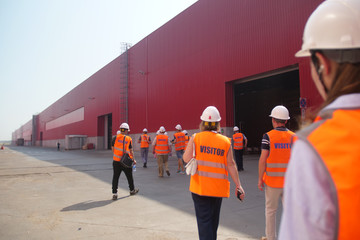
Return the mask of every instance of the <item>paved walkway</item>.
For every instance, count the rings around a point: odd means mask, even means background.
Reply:
[[[112,160],[110,151],[81,150],[59,151],[55,149],[31,147],[8,147],[0,151],[0,239],[41,239],[94,239],[167,240],[198,239],[197,228],[192,199],[188,190],[189,182],[189,176],[176,174],[177,162],[175,157],[170,158],[170,177],[158,178],[156,162],[153,156],[150,157],[147,169],[142,168],[140,156],[136,153],[138,164],[137,170],[134,174],[135,186],[141,190],[137,196],[129,196],[128,185],[124,174],[121,175],[119,183],[119,200],[111,201]],[[264,233],[264,194],[257,190],[257,165],[258,155],[246,155],[244,162],[245,171],[241,173],[240,178],[246,193],[246,198],[245,202],[239,202],[231,191],[231,198],[223,200],[218,236],[218,240],[228,240],[259,239]],[[233,182],[230,187],[235,188]]]

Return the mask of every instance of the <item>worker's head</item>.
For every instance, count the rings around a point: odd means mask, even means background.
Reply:
[[[148,131],[145,127],[143,130],[143,133],[147,133]]]
[[[165,134],[166,131],[164,127],[162,125],[159,130],[159,131],[161,134]]]
[[[182,129],[182,128],[180,124],[177,124],[175,127],[175,128],[177,131],[181,131]]]
[[[220,131],[220,121],[221,119],[220,114],[217,108],[213,106],[208,106],[203,112],[200,118],[202,121],[200,124],[200,130],[203,131],[216,131],[216,132]]]
[[[273,127],[281,126],[285,126],[285,125],[290,118],[288,109],[285,106],[279,105],[272,109],[271,114],[268,116],[272,118],[272,121]]]
[[[238,133],[239,131],[239,129],[236,125],[233,129],[234,133]]]
[[[130,132],[130,129],[128,124],[126,123],[122,123],[119,128],[120,128],[121,133],[123,133],[128,134],[126,133]]]
[[[316,10],[312,13],[307,22],[304,31],[302,49],[294,56],[301,57],[307,56],[311,57],[311,73],[315,84],[321,96],[326,100],[325,105],[329,104],[338,97],[345,94],[360,92],[360,0],[327,0],[320,4]]]

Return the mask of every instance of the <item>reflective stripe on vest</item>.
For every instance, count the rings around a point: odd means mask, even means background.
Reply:
[[[174,134],[174,136],[176,139],[175,146],[175,150],[177,151],[186,149],[185,148],[185,134],[182,132],[178,132]]]
[[[213,132],[205,131],[196,134],[194,139],[195,149],[195,158],[197,159],[198,167],[197,172],[191,177],[189,190],[194,193],[202,196],[223,197],[229,197],[230,191],[230,182],[228,181],[227,162],[227,155],[231,145],[229,138]]]
[[[115,141],[113,155],[113,160],[116,161],[120,161],[120,160],[123,155],[123,144],[124,136],[126,135],[118,134]],[[131,154],[130,151],[129,147],[132,140],[129,136],[126,136],[125,141],[125,153],[126,151],[129,155]]]
[[[155,153],[161,155],[165,155],[169,153],[170,152],[169,149],[168,136],[163,134],[160,134],[156,136],[156,142],[155,149]]]
[[[236,150],[240,150],[243,149],[243,144],[244,138],[242,133],[237,133],[233,135],[234,146],[232,147]]]
[[[141,134],[141,146],[139,147],[144,148],[148,148],[149,146],[149,142],[148,140],[149,138],[147,134],[143,134],[142,136]]]
[[[277,188],[283,188],[284,182],[284,178],[287,167],[288,162],[290,158],[291,148],[291,143],[292,137],[294,133],[288,130],[286,131],[282,131],[274,129],[266,134],[269,136],[270,144],[270,152],[268,157],[266,161],[266,170],[263,179],[266,185],[270,187]]]
[[[359,163],[360,157],[360,150],[359,152],[360,140],[359,136],[360,130],[360,108],[357,109],[324,111],[320,112],[320,118],[317,118],[316,122],[306,129],[302,130],[299,134],[299,139],[307,140],[308,142],[317,153],[320,159],[326,172],[330,174],[327,175],[331,188],[330,191],[332,200],[336,203],[336,223],[335,230],[336,236],[332,239],[354,239],[358,234],[359,229],[358,218],[360,211],[360,198],[358,192],[360,188],[360,183],[359,179],[360,173]]]
[[[197,173],[198,175],[208,177],[222,179],[228,179],[228,175],[227,174],[201,171],[198,170]],[[210,167],[226,169],[226,165],[222,163],[210,162],[209,161],[197,160],[197,164],[202,166],[206,166]]]

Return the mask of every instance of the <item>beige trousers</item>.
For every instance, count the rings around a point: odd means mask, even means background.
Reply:
[[[283,188],[274,188],[267,186],[265,186],[265,207],[266,227],[265,231],[267,239],[268,240],[275,240],[276,238],[276,214],[278,207],[280,197],[283,203]]]
[[[159,177],[163,177],[164,173],[164,170],[163,165],[165,165],[165,170],[168,171],[169,171],[168,166],[168,155],[158,155],[157,153],[157,160],[159,175]]]

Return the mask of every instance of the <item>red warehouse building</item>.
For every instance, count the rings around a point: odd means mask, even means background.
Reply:
[[[251,0],[200,0],[159,28],[132,47],[125,45],[125,52],[72,90],[13,133],[13,143],[22,138],[28,144],[47,147],[55,147],[57,142],[70,149],[89,143],[94,144],[97,149],[109,149],[112,135],[116,133],[121,122],[129,122],[131,136],[137,138],[145,126],[152,135],[163,125],[170,134],[178,123],[191,133],[197,131],[200,121],[200,116],[205,107],[213,105],[218,108],[222,117],[221,125],[226,135],[231,136],[233,126],[238,125],[249,139],[249,147],[255,148],[260,146],[262,134],[272,128],[268,115],[275,105],[282,104],[288,108],[292,117],[288,126],[292,130],[297,130],[302,112],[299,103],[300,98],[306,100],[303,105],[304,109],[318,105],[322,101],[311,79],[308,59],[295,58],[294,53],[301,48],[303,28],[311,12],[323,1],[317,0],[281,0],[273,1]]]

